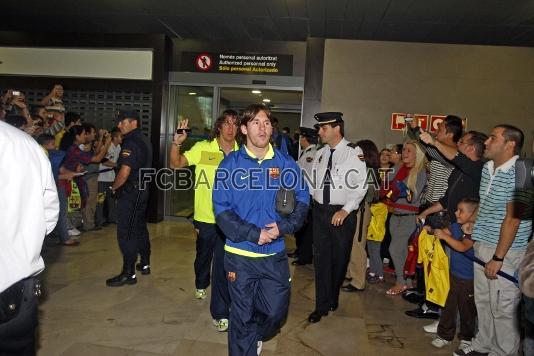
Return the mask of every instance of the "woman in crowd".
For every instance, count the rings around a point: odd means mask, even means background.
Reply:
[[[347,285],[343,286],[343,290],[347,292],[356,292],[365,290],[366,279],[367,255],[365,247],[367,239],[367,232],[371,216],[370,204],[378,202],[379,194],[379,187],[374,184],[378,177],[379,159],[379,154],[375,143],[369,140],[361,140],[356,143],[363,150],[364,156],[360,158],[365,161],[367,169],[367,179],[368,189],[365,197],[360,204],[357,214],[356,229],[353,241],[350,260],[345,278],[350,281]]]
[[[389,249],[396,271],[396,284],[386,292],[389,295],[398,295],[408,288],[406,279],[404,278],[403,271],[404,264],[407,256],[408,241],[416,226],[416,218],[419,208],[420,197],[426,183],[426,170],[425,172],[426,159],[425,155],[415,141],[409,141],[404,144],[401,157],[401,164],[395,168],[395,175],[390,183],[389,190],[383,190],[383,194],[388,199],[387,203],[392,211],[389,227],[391,234],[391,243]]]
[[[63,137],[60,145],[60,149],[66,151],[66,155],[63,165],[67,170],[82,173],[84,164],[86,165],[90,163],[100,163],[105,156],[111,143],[111,135],[107,135],[104,143],[96,154],[91,151],[90,147],[86,147],[87,139],[87,133],[83,126],[73,126]],[[84,207],[88,194],[88,190],[83,175],[80,175],[74,180],[77,185],[80,192],[81,202],[81,207]],[[59,182],[64,186],[68,196],[70,196],[71,188],[70,181],[62,181]]]
[[[402,156],[403,146],[402,144],[395,144],[392,148],[390,152],[390,162],[392,167],[394,167],[400,164],[402,160]]]

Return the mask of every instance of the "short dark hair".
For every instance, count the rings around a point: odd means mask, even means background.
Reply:
[[[36,105],[32,105],[31,108],[32,116],[38,116],[37,113],[40,109],[44,109],[47,108],[43,105],[37,104]]]
[[[22,115],[8,114],[5,119],[5,122],[19,129],[20,129],[25,125],[27,124],[27,120],[26,117],[22,116]]]
[[[116,127],[115,127],[111,130],[111,134],[112,138],[114,138],[120,134],[121,134],[120,130]]]
[[[447,133],[452,133],[453,135],[453,142],[457,143],[462,136],[463,128],[462,124],[462,120],[460,117],[453,115],[447,115],[444,121]]]
[[[329,125],[333,128],[337,127],[338,125],[340,128],[340,133],[342,137],[346,136],[344,134],[344,122],[336,122],[338,123],[326,124]]]
[[[484,153],[485,147],[485,142],[488,138],[489,137],[485,134],[477,131],[468,131],[464,136],[469,134],[470,136],[470,140],[469,144],[473,145],[475,149],[475,152],[478,158],[482,158]]]
[[[287,127],[283,127],[282,130],[287,132],[289,135],[290,131],[290,128],[286,126]]]
[[[53,135],[44,133],[46,134],[42,134],[36,138],[39,145],[43,146],[48,143],[52,141],[56,142],[55,141],[55,139]]]
[[[458,203],[458,204],[463,203],[468,205],[472,207],[473,209],[473,211],[477,209],[479,205],[479,200],[478,198],[470,197],[464,197],[466,198],[462,198]]]
[[[267,116],[271,122],[272,123],[277,122],[276,118],[272,117],[271,112],[269,108],[261,104],[253,104],[251,105],[250,105],[242,111],[240,116],[239,119],[239,125],[241,126],[246,125],[250,121],[255,118],[260,111],[264,111]]]
[[[238,115],[237,111],[236,111],[232,109],[228,109],[223,111],[222,115],[229,116],[233,116],[237,117]]]
[[[67,151],[74,143],[75,142],[75,138],[77,135],[81,135],[86,130],[80,125],[76,125],[72,127],[63,135],[63,136],[61,140],[59,149],[63,151]]]
[[[67,127],[76,122],[82,119],[79,113],[75,112],[68,112],[66,113],[65,114],[65,126]]]
[[[87,134],[91,133],[92,130],[95,130],[96,133],[96,126],[90,123],[84,123],[81,125],[83,129]]]
[[[494,127],[497,128],[503,128],[504,130],[503,135],[506,143],[507,142],[511,141],[515,142],[514,154],[516,155],[520,154],[522,148],[524,143],[524,135],[522,131],[518,128],[514,126],[506,124],[500,124]]]
[[[311,144],[317,144],[318,140],[317,136],[313,136],[300,134],[299,136],[300,136],[304,138]]]

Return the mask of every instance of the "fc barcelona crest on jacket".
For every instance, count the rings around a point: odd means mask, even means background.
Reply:
[[[278,167],[273,167],[269,168],[269,175],[272,179],[276,179],[280,177],[280,168]]]

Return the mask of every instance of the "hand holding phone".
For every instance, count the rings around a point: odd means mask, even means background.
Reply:
[[[173,143],[177,145],[181,145],[186,139],[189,133],[191,133],[191,129],[188,128],[188,121],[190,121],[186,118],[178,123],[176,131],[174,135]]]

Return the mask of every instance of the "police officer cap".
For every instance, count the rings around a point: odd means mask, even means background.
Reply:
[[[342,123],[344,122],[342,118],[343,114],[344,113],[338,112],[326,112],[322,113],[318,113],[314,115],[314,118],[319,122],[313,126],[318,130],[321,125],[328,124]]]
[[[315,129],[304,127],[299,127],[300,135],[301,135],[305,137],[316,138],[318,135],[317,130]]]
[[[132,108],[123,108],[117,111],[117,122],[119,122],[125,119],[133,119],[139,121],[140,121],[140,117],[138,111]]]

